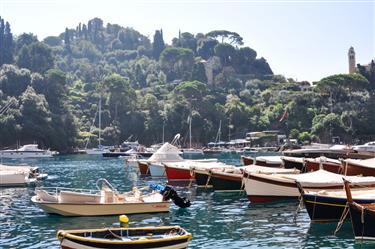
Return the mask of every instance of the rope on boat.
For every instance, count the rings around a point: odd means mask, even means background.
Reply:
[[[195,173],[194,168],[190,168],[190,181],[188,187],[189,188],[193,187],[192,186],[193,181],[195,176]]]
[[[205,188],[209,188],[208,187],[211,177],[212,173],[210,170],[205,186]]]
[[[123,238],[112,231],[111,232],[110,228],[107,228],[107,230],[111,235],[120,240],[124,239]]]
[[[342,226],[349,212],[349,205],[350,204],[346,203],[344,210],[341,216],[336,228],[334,232],[334,236],[335,235],[338,233]]]
[[[298,214],[302,209],[304,205],[303,200],[303,196],[301,193],[298,199],[299,201],[299,202],[293,218],[293,222],[296,223]]]

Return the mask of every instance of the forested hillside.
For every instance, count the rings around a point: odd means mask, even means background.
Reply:
[[[307,82],[298,82],[273,73],[267,61],[252,48],[244,46],[252,41],[246,41],[237,33],[218,29],[205,34],[177,33],[171,44],[163,40],[163,30],[156,30],[154,36],[150,38],[131,28],[113,24],[104,24],[100,18],[94,18],[87,23],[68,28],[59,35],[46,37],[42,42],[34,34],[24,33],[16,36],[12,34],[10,24],[1,19],[0,28],[0,147],[13,146],[17,143],[37,142],[42,146],[66,152],[83,145],[90,136],[91,146],[97,145],[98,128],[91,130],[95,116],[97,122],[98,102],[102,98],[102,144],[119,144],[130,136],[146,144],[161,142],[163,123],[165,127],[165,136],[168,141],[174,134],[179,133],[186,137],[190,113],[192,117],[193,141],[201,144],[214,140],[220,121],[222,121],[222,139],[243,138],[248,131],[279,129],[302,141],[329,141],[332,136],[338,136],[349,143],[354,137],[366,141],[375,135],[375,66],[373,62],[368,68],[358,66],[359,74],[330,76],[319,81],[313,87]],[[286,111],[288,117],[280,123],[280,118]]]

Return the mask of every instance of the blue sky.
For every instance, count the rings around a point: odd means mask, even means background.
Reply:
[[[340,1],[326,0],[272,0],[257,1],[253,0],[182,0],[178,1],[166,0],[61,0],[0,0],[0,15],[6,20],[10,22],[13,33],[17,35],[23,32],[31,32],[36,34],[40,40],[49,35],[57,35],[65,30],[65,27],[75,27],[80,22],[85,22],[94,17],[100,17],[105,23],[109,22],[131,27],[152,38],[155,29],[163,28],[164,40],[170,44],[172,38],[177,36],[179,28],[182,32],[205,33],[217,29],[224,29],[237,32],[244,38],[245,45],[255,49],[258,53],[258,57],[265,57],[275,73],[300,80],[316,81],[326,76],[338,73],[344,73],[348,72],[347,53],[349,47],[354,46],[356,53],[357,63],[365,64],[375,57],[375,0]]]

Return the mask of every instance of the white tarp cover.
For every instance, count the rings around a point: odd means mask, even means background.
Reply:
[[[371,168],[375,168],[375,158],[372,158],[368,159],[361,160],[355,159],[346,159],[345,162],[352,164],[361,166]]]
[[[147,158],[147,162],[164,162],[179,161],[183,161],[183,159],[179,154],[181,153],[179,149],[175,146],[172,145],[167,142],[168,143],[163,144],[148,160]]]
[[[289,169],[277,168],[267,167],[255,165],[250,165],[241,167],[239,167],[243,169],[248,173],[261,173],[265,174],[278,173],[286,173],[284,174],[293,173],[299,173],[300,171],[296,169]]]
[[[265,162],[271,164],[280,164],[282,163],[281,156],[259,156],[255,158],[257,159],[256,160],[264,161]]]
[[[296,175],[276,175],[274,176],[300,182],[302,186],[313,186],[328,185],[326,186],[332,185],[343,184],[343,177],[348,180],[354,184],[362,184],[364,185],[375,184],[375,177],[369,176],[370,177],[354,176],[344,176],[340,174],[337,174],[321,169],[313,172]]]

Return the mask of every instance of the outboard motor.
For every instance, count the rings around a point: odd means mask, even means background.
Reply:
[[[189,202],[191,201],[184,197],[180,197],[176,191],[170,186],[169,185],[165,186],[164,186],[157,184],[151,184],[150,187],[151,189],[161,191],[159,192],[163,195],[163,199],[166,201],[170,199],[174,202],[174,204],[181,208],[185,208],[190,207],[191,203]]]

